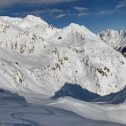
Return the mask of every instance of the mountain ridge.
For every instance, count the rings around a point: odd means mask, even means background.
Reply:
[[[125,55],[126,51],[125,52],[126,48],[126,30],[121,30],[119,31],[111,29],[106,29],[108,30],[105,30],[99,33],[98,35],[100,38],[102,40],[108,45],[120,52],[125,56],[126,54]]]
[[[17,92],[21,90],[22,91],[31,92],[41,94],[45,94],[51,96],[63,86],[66,82],[71,83],[77,83],[83,88],[95,93],[102,95],[106,95],[110,93],[120,91],[125,87],[126,83],[126,78],[125,80],[126,72],[126,59],[118,52],[101,40],[99,37],[83,26],[80,26],[76,24],[70,24],[69,26],[62,29],[58,29],[50,25],[41,19],[37,17],[32,16],[28,16],[22,19],[20,18],[11,18],[7,18],[7,23],[4,18],[5,17],[0,17],[0,53],[0,70],[1,78],[0,80],[2,84],[0,86],[12,89]],[[35,22],[38,20],[37,24]]]

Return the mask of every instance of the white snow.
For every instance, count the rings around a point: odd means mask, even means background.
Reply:
[[[109,29],[104,31],[103,31],[98,34],[99,37],[107,44],[117,50],[122,51],[122,49],[126,47],[126,30],[120,30],[120,31]]]
[[[65,83],[77,84],[91,92],[96,93],[100,95],[105,95],[122,90],[126,85],[126,58],[121,54],[114,49],[117,47],[118,43],[116,43],[120,38],[117,31],[111,31],[111,33],[105,32],[105,38],[103,35],[102,39],[98,36],[93,33],[84,26],[72,23],[68,26],[61,29],[56,28],[50,25],[43,20],[38,17],[30,15],[24,18],[0,17],[0,88],[6,89],[12,92],[17,93],[24,97],[30,102],[35,103],[30,105],[25,102],[26,106],[24,106],[18,102],[10,104],[8,100],[3,101],[4,97],[0,94],[2,98],[0,100],[0,125],[14,125],[14,122],[18,124],[22,124],[22,122],[26,124],[33,125],[49,125],[53,124],[56,126],[68,126],[77,126],[79,121],[80,126],[84,124],[88,126],[92,124],[98,126],[102,125],[109,126],[107,125],[120,126],[122,124],[126,125],[125,116],[125,111],[126,109],[125,104],[121,105],[114,106],[100,105],[88,103],[70,98],[67,98],[55,100],[49,100],[48,98],[52,96],[59,90],[60,90]],[[20,111],[18,110],[20,105]],[[120,124],[114,124],[116,123],[122,123]],[[111,38],[108,36],[111,35]],[[118,116],[119,113],[120,119]]]
[[[125,120],[126,112],[126,106],[124,105],[113,106],[99,105],[91,103],[87,103],[82,101],[76,100],[72,98],[67,97],[65,98],[61,98],[55,101],[49,100],[47,101],[43,99],[38,99],[38,102],[34,101],[36,103],[34,104],[28,104],[23,97],[18,96],[18,95],[7,92],[3,90],[0,90],[0,125],[5,126],[53,126],[51,125],[60,126],[77,126],[75,125],[84,126],[112,126],[125,126],[126,122]]]
[[[86,27],[71,23],[70,25],[62,29],[58,29],[48,24],[44,21],[38,17],[30,16],[22,19],[20,18],[0,17],[0,52],[1,52],[0,56],[1,66],[0,73],[6,81],[0,85],[8,85],[12,89],[16,91],[21,90],[26,90],[31,91],[35,93],[43,93],[47,94],[52,95],[58,90],[67,82],[72,83],[76,83],[89,90],[89,91],[104,95],[121,90],[126,84],[126,59],[120,54],[100,40],[97,36],[86,28]]]

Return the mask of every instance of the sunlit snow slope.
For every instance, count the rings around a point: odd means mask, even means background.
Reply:
[[[125,87],[126,83],[126,60],[121,54],[105,43],[96,35],[89,30],[83,26],[71,23],[70,25],[62,29],[58,29],[50,25],[38,17],[35,17],[30,15],[24,18],[20,18],[0,17],[0,88],[8,89],[17,92],[21,91],[26,92],[49,95],[50,96],[54,95],[66,82],[79,84],[82,88],[87,89],[92,92],[97,93],[101,95],[105,95],[110,93],[119,91]]]

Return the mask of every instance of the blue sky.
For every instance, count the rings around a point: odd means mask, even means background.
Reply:
[[[37,16],[39,16],[48,22],[48,23],[52,24],[57,27],[63,27],[67,25],[72,22],[84,25],[94,32],[98,32],[109,28],[120,30],[121,29],[126,29],[126,0],[0,0],[0,16],[4,16],[25,17],[26,15],[31,14]]]

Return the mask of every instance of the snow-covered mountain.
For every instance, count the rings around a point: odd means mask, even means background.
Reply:
[[[117,30],[107,29],[109,30],[102,31],[102,32],[98,34],[101,39],[102,40],[107,44],[115,49],[119,51],[125,56],[126,56],[126,30],[116,31]]]
[[[39,94],[43,94],[53,96],[66,82],[79,84],[83,88],[95,93],[97,93],[101,95],[105,95],[110,93],[119,91],[125,87],[126,83],[126,60],[121,54],[105,43],[96,35],[89,30],[85,27],[73,23],[68,26],[61,29],[56,28],[50,25],[38,17],[30,15],[24,18],[20,18],[0,17],[0,87],[6,89],[12,90],[16,92],[30,92]]]

